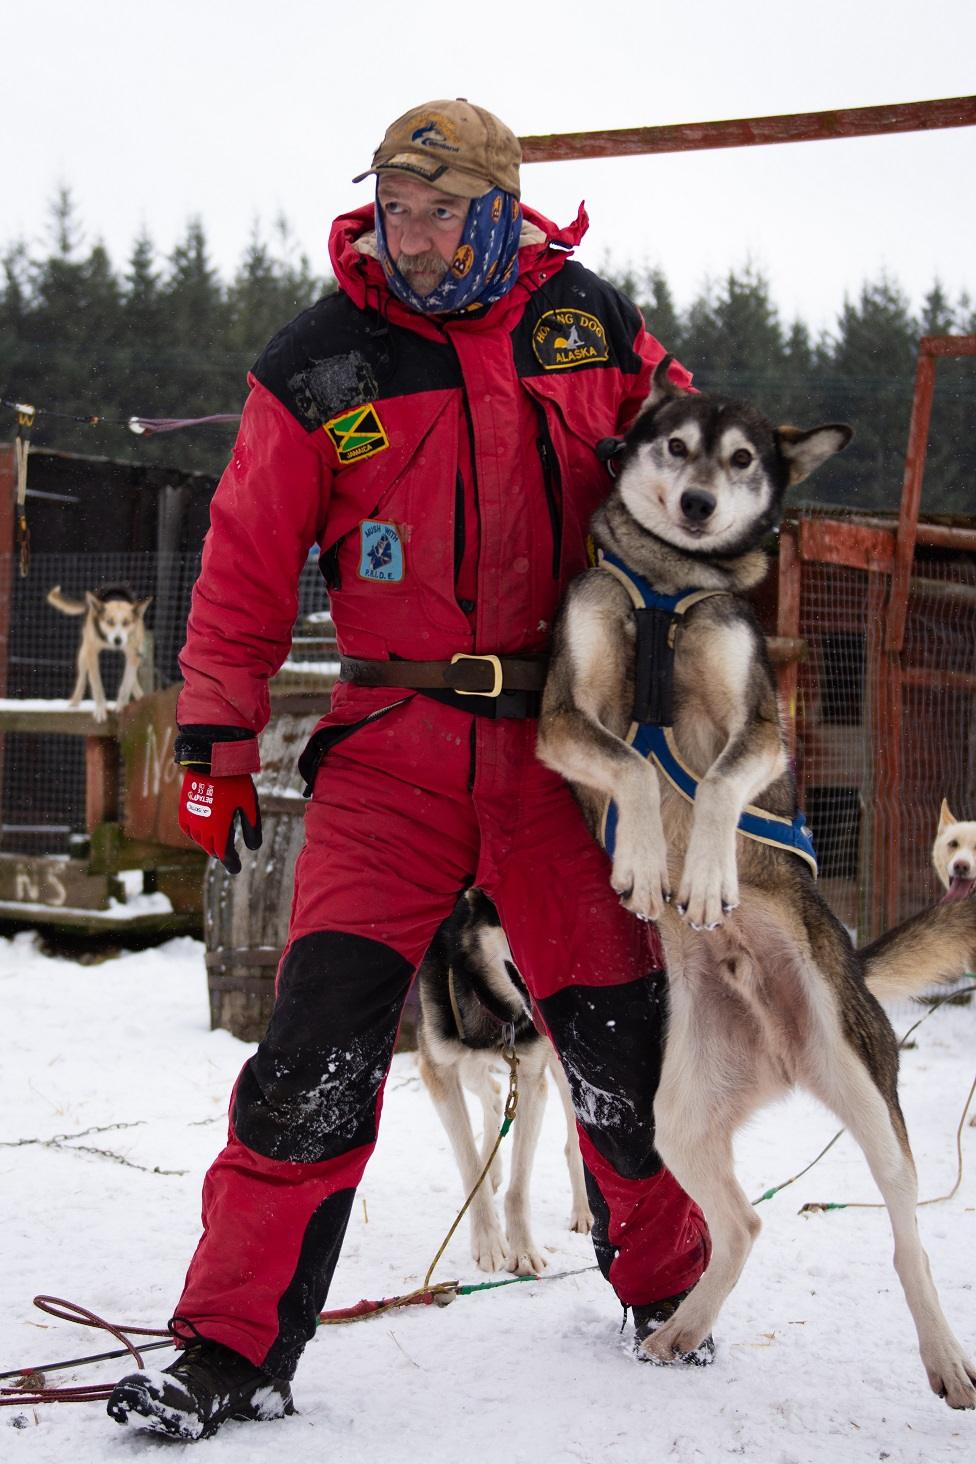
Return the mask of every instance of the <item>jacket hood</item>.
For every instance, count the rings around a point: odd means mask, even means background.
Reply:
[[[332,265],[339,288],[360,308],[370,307],[401,322],[417,327],[421,321],[436,328],[436,317],[420,315],[406,307],[389,292],[379,261],[360,246],[360,241],[375,230],[375,205],[370,203],[339,216],[332,225],[329,247]],[[520,290],[531,292],[566,260],[587,231],[589,220],[582,202],[575,220],[561,229],[543,215],[523,205],[523,220],[532,228],[523,230],[523,241],[519,250],[519,276],[511,294],[516,297]]]

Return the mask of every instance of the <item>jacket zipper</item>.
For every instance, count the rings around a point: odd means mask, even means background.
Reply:
[[[539,428],[537,447],[542,468],[544,488],[553,538],[552,577],[558,579],[560,570],[562,539],[562,518],[561,511],[562,489],[560,468],[554,450],[544,409],[539,403],[534,403],[537,412]]]

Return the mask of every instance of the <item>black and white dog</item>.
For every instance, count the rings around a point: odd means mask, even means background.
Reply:
[[[418,1042],[420,1071],[453,1147],[465,1194],[470,1191],[486,1163],[502,1123],[505,1094],[496,1074],[509,1071],[500,1057],[506,1035],[513,1036],[518,1063],[518,1115],[512,1129],[512,1162],[505,1202],[505,1229],[500,1225],[493,1198],[502,1181],[501,1150],[470,1206],[471,1251],[476,1264],[485,1271],[507,1270],[522,1275],[540,1273],[548,1263],[532,1235],[529,1200],[530,1177],[547,1095],[547,1072],[551,1071],[566,1114],[567,1134],[565,1152],[572,1192],[570,1229],[586,1235],[594,1223],[587,1200],[574,1112],[566,1079],[551,1043],[534,1025],[529,994],[517,970],[493,903],[479,889],[463,893],[452,915],[440,928],[418,972],[420,1011]],[[483,1135],[479,1154],[464,1094],[465,1087],[479,1099],[483,1113]]]

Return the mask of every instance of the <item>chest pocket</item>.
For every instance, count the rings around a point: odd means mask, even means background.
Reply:
[[[423,586],[426,594],[425,617],[455,628],[456,609],[453,598],[455,521],[459,404],[456,392],[436,391],[371,403],[363,425],[372,434],[358,433],[372,450],[343,461],[343,447],[334,442],[334,428],[328,432],[336,460],[326,542],[322,547],[322,569],[337,611],[353,612],[357,625],[368,623]],[[345,444],[358,445],[344,420]],[[437,609],[443,599],[443,615]]]
[[[563,573],[574,574],[586,566],[585,545],[590,519],[609,491],[611,481],[604,464],[596,455],[596,444],[616,432],[616,402],[609,373],[590,371],[572,374],[557,380],[556,376],[523,378],[522,385],[537,406],[544,411],[550,441],[559,472],[562,561]]]

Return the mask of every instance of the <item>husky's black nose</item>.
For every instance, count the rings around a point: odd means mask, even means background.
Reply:
[[[682,494],[680,501],[681,509],[686,519],[691,523],[696,525],[704,523],[712,514],[716,505],[716,500],[713,495],[703,490],[688,490]]]

